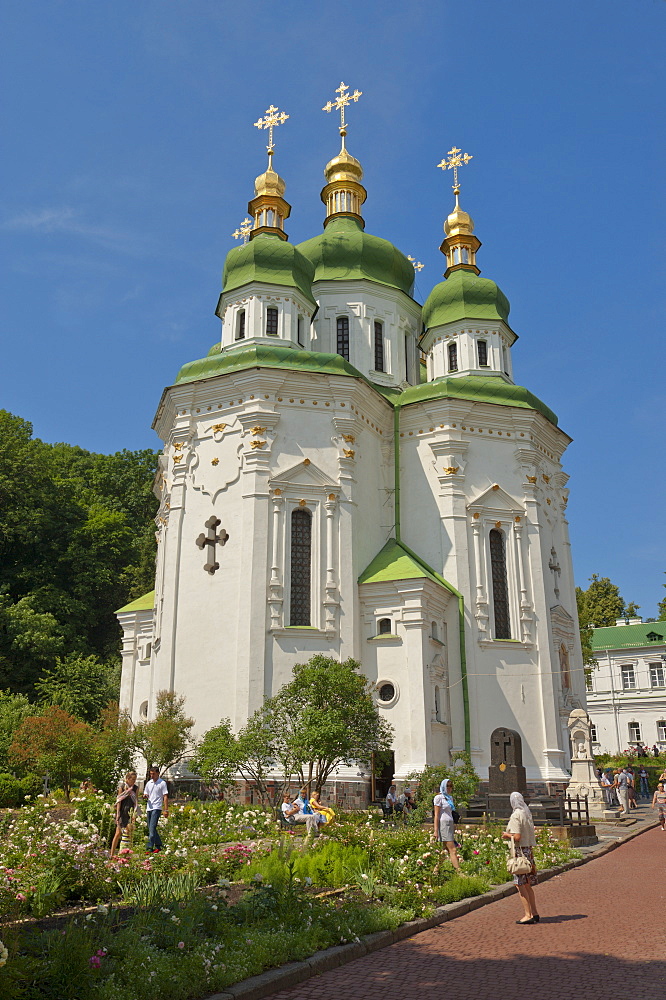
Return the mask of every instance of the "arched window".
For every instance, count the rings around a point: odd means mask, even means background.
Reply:
[[[291,576],[290,599],[290,626],[311,626],[311,529],[312,521],[311,512],[302,508],[297,508],[292,511],[291,518]]]
[[[380,321],[375,321],[374,326],[374,352],[375,362],[374,366],[376,371],[383,372],[384,370],[384,342],[383,325]]]
[[[269,307],[266,313],[266,336],[278,336],[278,312],[277,308]]]
[[[341,355],[345,360],[349,361],[349,318],[345,316],[337,317],[337,354]]]
[[[491,566],[495,635],[496,639],[511,639],[505,545],[504,532],[493,528],[489,534]]]
[[[390,634],[392,629],[392,623],[390,618],[383,618],[378,621],[378,634],[381,635],[386,634]]]
[[[448,346],[448,371],[458,371],[457,343],[450,343]]]
[[[300,346],[303,346],[303,317],[299,315],[297,321],[297,341]]]
[[[241,310],[238,314],[235,340],[240,340],[245,338],[245,321],[246,317],[245,310]]]
[[[148,700],[141,703],[139,710],[139,714],[142,719],[146,719],[148,715]]]
[[[479,367],[483,367],[488,366],[488,361],[487,342],[484,340],[479,340],[477,343],[478,357],[478,361]]]

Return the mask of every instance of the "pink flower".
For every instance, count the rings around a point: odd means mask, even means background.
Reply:
[[[25,901],[27,899],[26,895],[20,892],[16,894],[16,899],[21,901]]]
[[[476,855],[478,855],[480,852],[477,850],[473,850],[473,854]]]
[[[101,966],[101,958],[97,955],[93,955],[89,960],[89,964],[92,968],[99,969]]]
[[[177,947],[180,949],[184,949],[185,945],[183,941],[179,941]]]

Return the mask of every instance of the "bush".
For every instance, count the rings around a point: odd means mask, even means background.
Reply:
[[[13,774],[0,773],[0,808],[16,808],[24,805],[25,795],[35,796],[41,792],[43,780],[39,775],[29,774],[17,779]]]

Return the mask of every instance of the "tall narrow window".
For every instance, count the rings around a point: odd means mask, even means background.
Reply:
[[[440,690],[439,686],[435,686],[434,690],[435,712],[435,717],[437,722],[442,722],[441,713],[440,694]]]
[[[480,340],[477,342],[478,356],[478,361],[479,367],[483,367],[488,366],[488,361],[487,342],[484,340]]]
[[[633,665],[626,665],[621,667],[622,689],[627,690],[634,689],[636,685],[635,673]]]
[[[641,731],[640,724],[636,722],[631,722],[628,724],[629,736],[629,742],[641,743]]]
[[[596,725],[591,723],[590,726],[590,738],[592,743],[594,744],[598,743],[597,732]]]
[[[235,339],[240,340],[245,338],[245,316],[246,318],[245,310],[241,310],[238,314],[237,323],[236,335]]]
[[[448,371],[458,371],[457,343],[451,343],[448,347]]]
[[[408,383],[410,380],[410,360],[409,341],[407,337],[405,337],[405,379]]]
[[[303,346],[303,317],[299,315],[297,321],[297,341],[300,346]]]
[[[349,321],[348,317],[337,317],[337,353],[342,356],[345,360],[349,361]]]
[[[511,639],[506,563],[505,542],[503,531],[492,529],[489,534],[495,631],[495,639]]]
[[[374,326],[374,352],[375,362],[374,366],[376,371],[383,372],[384,370],[384,340],[383,325],[381,322],[375,321]]]
[[[661,742],[666,742],[666,720],[658,720],[657,723],[657,739]]]
[[[290,626],[311,626],[311,513],[307,510],[298,507],[292,511],[291,520],[291,576],[290,599]]]
[[[269,307],[266,313],[266,336],[278,336],[278,312],[277,308]]]

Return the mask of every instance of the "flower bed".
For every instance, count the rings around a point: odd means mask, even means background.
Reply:
[[[109,1000],[135,994],[137,980],[150,983],[149,993],[167,1000],[204,996],[265,969],[431,912],[435,906],[482,893],[494,883],[506,881],[506,849],[497,830],[463,829],[459,851],[464,877],[453,872],[447,854],[431,843],[429,830],[416,826],[385,828],[367,812],[343,817],[313,841],[280,831],[272,817],[261,811],[214,802],[172,807],[170,818],[161,827],[166,846],[160,854],[125,853],[113,859],[108,856],[111,805],[100,797],[85,797],[71,818],[51,819],[49,804],[42,800],[0,819],[0,912],[11,917],[43,917],[67,905],[98,903],[95,913],[80,913],[46,931],[9,922],[0,931],[0,995],[8,1000],[27,995],[36,998]],[[551,840],[543,828],[535,854],[537,865],[548,868],[576,855],[569,848]],[[114,906],[120,899],[136,904],[130,912]],[[135,847],[144,847],[137,830]]]

